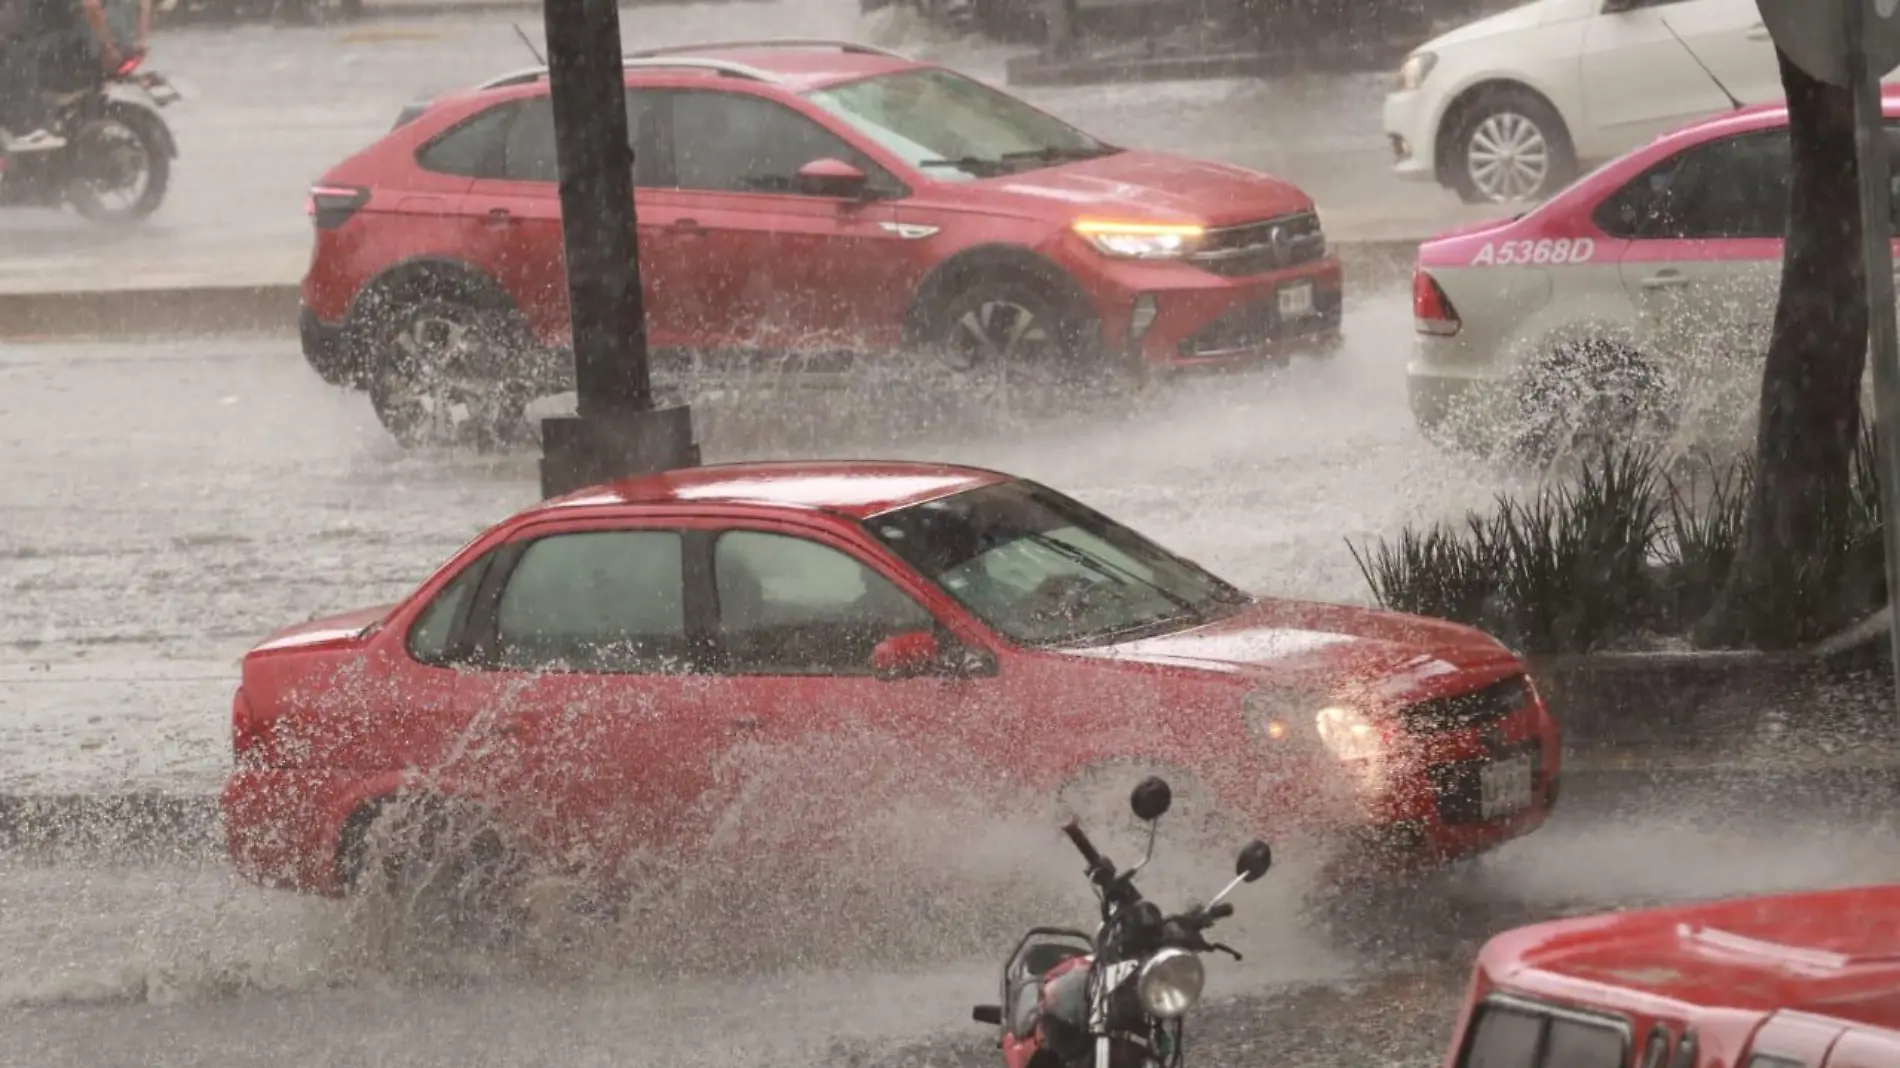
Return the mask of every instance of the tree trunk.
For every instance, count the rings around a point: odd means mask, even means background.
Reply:
[[[1788,103],[1792,161],[1791,199],[1778,304],[1763,375],[1757,436],[1755,479],[1741,546],[1715,608],[1696,626],[1696,644],[1708,647],[1788,648],[1810,640],[1830,624],[1837,592],[1816,581],[1849,503],[1851,459],[1860,429],[1860,392],[1868,339],[1868,309],[1860,247],[1861,231],[1852,90],[1821,83],[1777,51]]]

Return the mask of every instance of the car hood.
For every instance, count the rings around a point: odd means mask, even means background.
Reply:
[[[377,623],[381,622],[396,605],[391,604],[361,609],[332,616],[318,618],[280,630],[270,635],[252,649],[251,654],[286,652],[352,644],[365,639]]]
[[[1200,627],[1114,645],[1069,651],[1077,656],[1200,669],[1298,689],[1352,690],[1355,696],[1381,700],[1413,700],[1469,687],[1473,673],[1496,677],[1522,669],[1521,661],[1495,640],[1474,628],[1443,621],[1371,609],[1265,598],[1241,613]]]
[[[1502,12],[1467,23],[1434,38],[1417,48],[1414,52],[1438,51],[1481,40],[1532,28],[1551,21],[1572,17],[1572,11],[1580,6],[1577,0],[1534,0]]]
[[[1180,221],[1222,226],[1311,210],[1314,204],[1307,194],[1289,182],[1238,166],[1138,150],[1130,150],[1094,159],[1078,161],[985,180],[987,188],[1050,207],[1066,206],[1067,213],[1136,221]]]

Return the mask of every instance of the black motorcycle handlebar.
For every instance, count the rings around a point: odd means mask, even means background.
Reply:
[[[1072,818],[1063,825],[1062,830],[1088,864],[1092,873],[1103,866],[1105,860],[1096,849],[1081,828],[1077,819]]]

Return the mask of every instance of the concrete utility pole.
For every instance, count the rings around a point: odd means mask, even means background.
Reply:
[[[545,35],[560,177],[560,193],[578,401],[576,416],[543,419],[542,494],[549,498],[615,478],[697,465],[700,459],[688,406],[655,408],[652,395],[633,195],[633,150],[630,143],[617,0],[544,0]]]

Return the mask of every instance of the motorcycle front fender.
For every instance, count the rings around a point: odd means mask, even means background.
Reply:
[[[178,158],[179,150],[176,140],[160,112],[160,105],[144,87],[127,83],[110,83],[103,93],[108,112],[117,112],[119,118],[137,127],[148,136],[172,159]]]

